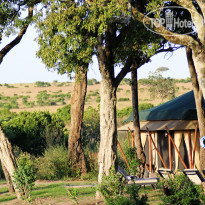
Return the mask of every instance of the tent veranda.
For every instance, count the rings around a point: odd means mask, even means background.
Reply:
[[[170,163],[169,157],[168,140],[167,133],[165,130],[165,126],[169,129],[172,137],[187,167],[190,167],[190,157],[192,154],[194,143],[196,126],[198,123],[197,119],[197,115],[194,96],[193,91],[187,93],[165,103],[153,108],[139,112],[142,145],[145,151],[146,157],[146,163],[149,164],[149,144],[148,140],[147,127],[152,134],[153,139],[168,168]],[[175,170],[179,169],[183,170],[184,167],[176,151],[172,144],[171,149],[171,155],[173,167]],[[164,166],[163,165],[156,151],[152,144],[152,162],[153,166],[157,169]],[[131,114],[129,118],[125,120],[126,124],[118,128],[118,132],[123,132],[128,130],[128,126],[133,131],[133,115]],[[195,161],[194,165],[196,168],[199,167],[199,133],[197,133],[197,141],[195,155]]]

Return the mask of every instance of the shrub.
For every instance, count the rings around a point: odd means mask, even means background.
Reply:
[[[82,138],[82,142],[84,147],[89,147],[89,149],[95,152],[97,152],[100,139],[100,118],[99,111],[94,108],[90,106],[85,110],[84,114],[83,119]]]
[[[37,178],[39,179],[52,180],[56,180],[66,178],[69,176],[73,176],[74,174],[71,166],[69,162],[68,161],[68,150],[63,146],[57,146],[55,147],[51,147],[47,149],[46,150],[42,157],[37,158]]]
[[[17,168],[14,174],[14,180],[16,184],[17,187],[26,199],[30,199],[30,196],[32,188],[33,188],[36,177],[35,173],[36,173],[34,161],[32,160],[30,155],[26,153],[22,153],[18,158],[17,163]]]
[[[139,111],[141,111],[149,109],[154,107],[154,105],[150,103],[140,103],[139,106]]]
[[[121,82],[120,84],[123,85],[123,84],[127,85],[131,85],[131,79],[127,78],[124,78]]]
[[[125,153],[127,159],[129,163],[130,169],[129,167],[129,171],[128,169],[130,175],[132,175],[140,177],[141,173],[140,174],[140,170],[138,170],[139,166],[140,166],[140,162],[137,156],[136,150],[135,146],[134,148],[128,147]]]
[[[124,117],[129,116],[131,114],[132,110],[132,106],[127,106],[129,107],[126,107],[120,110],[117,110],[117,117],[121,118]]]
[[[133,185],[125,187],[125,183],[126,184],[122,177],[115,172],[114,168],[112,168],[110,172],[110,176],[104,176],[101,184],[98,188],[98,189],[101,193],[105,199],[106,203],[106,204],[111,205],[116,205],[114,204],[121,205],[134,205],[138,204],[141,205],[146,204],[147,200],[147,197],[142,195],[140,199],[139,195],[139,191],[140,187],[136,185]]]
[[[118,101],[129,101],[131,99],[127,98],[119,98]]]
[[[202,201],[204,201],[203,191],[201,186],[197,186],[192,183],[194,182],[189,181],[188,177],[181,173],[177,173],[176,175],[169,175],[169,179],[161,179],[161,180],[158,184],[158,188],[162,189],[164,194],[162,198],[163,204],[184,205],[197,205],[201,204]]]
[[[96,102],[100,102],[100,97],[99,95],[96,99]]]
[[[92,78],[94,79],[87,79],[87,84],[90,85],[99,84],[99,83],[96,79]]]
[[[27,152],[34,155],[41,155],[46,147],[55,144],[62,144],[64,140],[64,136],[63,131],[65,125],[62,120],[60,120],[58,116],[54,114],[50,114],[49,112],[42,112],[21,112],[12,119],[8,121],[4,121],[2,124],[3,129],[6,135],[9,139],[12,145],[16,145],[21,148],[23,152]],[[46,144],[49,142],[51,144]]]
[[[70,105],[67,105],[61,108],[58,108],[56,114],[57,116],[65,122],[70,122],[71,118],[71,113],[70,115],[71,109],[70,111],[71,107]]]
[[[12,112],[11,113],[9,108],[1,108],[0,111],[0,122],[5,121],[7,121],[16,116],[16,113]]]
[[[47,87],[51,86],[51,84],[47,82],[40,81],[36,81],[35,84],[36,87]]]

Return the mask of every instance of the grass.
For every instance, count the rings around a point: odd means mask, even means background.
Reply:
[[[31,193],[32,200],[37,199],[54,198],[57,200],[64,200],[67,198],[68,200],[72,200],[68,195],[68,189],[71,190],[75,190],[67,185],[83,185],[96,183],[96,181],[76,181],[68,182],[70,181],[66,182],[49,184],[41,184],[35,185],[35,186]],[[157,204],[162,203],[161,198],[162,194],[158,190],[154,190],[151,186],[145,186],[147,187],[142,187],[140,190],[140,194],[144,194],[146,193],[148,197],[148,204],[154,205]],[[77,199],[81,201],[85,199],[88,199],[93,200],[95,197],[97,187],[86,187],[84,188],[77,188]],[[8,191],[7,187],[4,187],[0,188],[0,203],[8,202],[11,201],[16,198],[15,194],[10,194]]]

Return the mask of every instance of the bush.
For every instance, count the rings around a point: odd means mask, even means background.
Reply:
[[[69,176],[73,176],[74,174],[71,166],[69,162],[68,161],[68,150],[63,146],[58,146],[54,147],[51,147],[46,150],[42,157],[37,158],[37,178],[39,179],[52,180],[56,180],[66,178]]]
[[[122,118],[130,115],[132,111],[132,106],[127,106],[129,107],[126,107],[120,110],[117,110],[117,117]]]
[[[8,121],[4,121],[2,124],[3,129],[6,135],[9,139],[12,145],[16,145],[21,148],[23,152],[27,152],[34,155],[41,155],[46,147],[56,144],[62,144],[64,141],[64,135],[63,130],[65,125],[61,119],[55,114],[51,114],[48,112],[38,112],[21,112],[12,119]]]
[[[154,105],[150,103],[140,103],[139,106],[139,111],[141,111],[149,109],[154,107]]]
[[[119,98],[118,101],[129,101],[131,99],[127,98]]]
[[[34,183],[36,179],[36,174],[35,176],[36,171],[35,170],[35,166],[34,162],[29,154],[23,153],[18,157],[17,164],[17,168],[14,174],[14,180],[17,186],[17,187],[26,199],[30,199],[30,197],[31,191],[34,185]]]
[[[87,84],[90,85],[99,84],[99,83],[96,79],[92,78],[94,79],[87,79]]]
[[[90,106],[85,110],[84,114],[83,119],[82,138],[82,142],[84,147],[88,147],[90,151],[91,150],[95,152],[98,152],[98,147],[100,140],[100,119],[99,110],[97,110],[94,108]]]
[[[140,177],[141,174],[139,169],[138,169],[141,164],[140,165],[140,161],[137,156],[136,148],[134,147],[135,148],[128,147],[125,153],[127,159],[129,163],[130,168],[129,169],[128,171],[130,175],[136,176]]]
[[[169,175],[169,179],[161,179],[161,180],[158,184],[158,188],[162,189],[164,194],[162,198],[163,204],[184,205],[196,205],[203,204],[200,202],[204,201],[203,190],[201,186],[197,186],[192,183],[194,182],[189,181],[188,177],[181,173],[177,173],[176,175]]]
[[[47,82],[40,81],[36,81],[35,84],[36,87],[47,87],[51,86],[51,84]]]
[[[147,200],[147,197],[142,195],[140,199],[139,195],[139,191],[140,187],[136,185],[133,185],[125,187],[126,182],[123,180],[122,176],[118,175],[115,171],[113,167],[110,172],[110,176],[104,176],[101,184],[98,188],[98,189],[101,193],[105,199],[106,203],[106,204],[111,205],[116,205],[114,204],[121,205],[137,205],[135,204],[141,205],[146,204]]]
[[[96,99],[96,102],[100,102],[101,98],[100,100],[100,96],[99,95]]]
[[[71,107],[70,105],[67,105],[61,108],[58,108],[56,114],[59,118],[65,122],[70,122],[71,118],[71,113],[70,115],[71,109],[70,111]]]

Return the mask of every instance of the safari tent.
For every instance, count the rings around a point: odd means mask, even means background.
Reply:
[[[161,160],[157,151],[154,147],[155,144],[158,150],[166,165],[173,170],[195,167],[195,168],[199,167],[199,134],[196,128],[198,123],[194,96],[193,91],[187,93],[165,103],[153,108],[139,112],[142,145],[146,155],[146,163],[149,165],[151,162],[153,169],[157,169],[165,166],[164,165]],[[133,115],[131,114],[129,118],[125,121],[128,123],[124,125],[118,129],[118,133],[125,133],[128,129],[133,130]],[[170,135],[174,142],[174,144],[169,141],[171,141],[169,135],[167,134],[166,127],[168,128]],[[154,143],[150,143],[150,136],[147,131],[147,127],[150,132]],[[177,148],[181,156],[182,160],[180,159]],[[194,142],[197,142],[195,147]],[[185,168],[184,164],[187,166]]]

